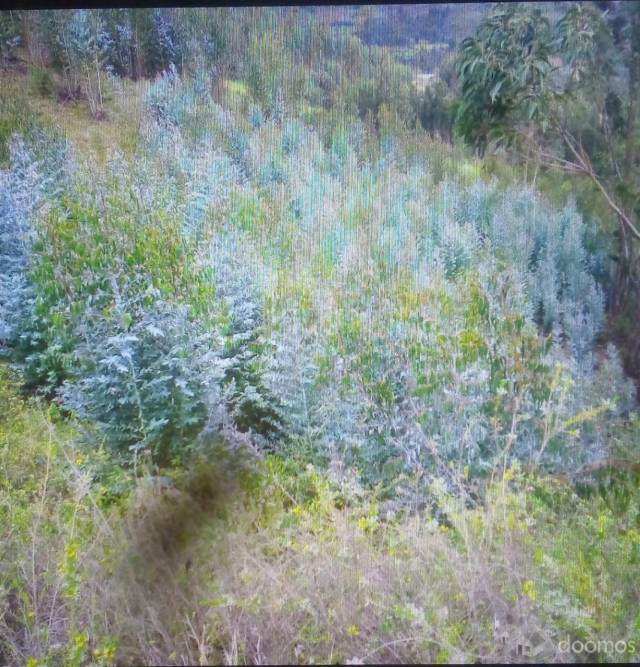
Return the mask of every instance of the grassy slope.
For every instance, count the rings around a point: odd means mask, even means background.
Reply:
[[[39,402],[24,403],[15,395],[14,382],[3,370],[0,387],[5,408],[0,425],[0,510],[3,528],[0,559],[5,613],[0,618],[0,648],[9,664],[50,664],[169,663],[339,661],[356,658],[371,661],[470,661],[513,657],[514,645],[500,646],[496,632],[550,633],[556,642],[566,636],[586,638],[633,637],[638,631],[638,595],[633,581],[640,556],[640,533],[637,526],[638,498],[627,483],[627,498],[582,500],[568,489],[512,471],[490,491],[488,505],[476,511],[465,510],[443,494],[441,504],[452,520],[448,527],[421,515],[394,519],[357,487],[337,489],[319,472],[269,457],[256,472],[213,479],[207,468],[176,475],[172,487],[166,490],[142,478],[136,484],[110,465],[103,453],[80,451],[74,443],[74,427],[57,422],[54,414]],[[129,488],[114,500],[113,488]],[[555,652],[547,647],[542,657],[552,659]]]
[[[443,494],[441,503],[451,522],[442,526],[425,515],[394,518],[355,485],[336,489],[321,472],[272,457],[262,463],[257,474],[228,475],[224,483],[205,468],[174,474],[173,486],[168,491],[143,480],[134,482],[100,451],[80,451],[73,425],[60,423],[55,413],[39,402],[24,403],[16,394],[16,379],[0,369],[0,507],[2,533],[0,557],[0,661],[15,664],[59,664],[263,662],[402,661],[436,662],[509,659],[518,650],[511,640],[536,629],[555,637],[631,639],[640,631],[635,576],[640,555],[639,499],[632,480],[620,480],[616,496],[581,498],[564,485],[528,477],[513,469],[495,484],[484,507],[471,512]],[[92,121],[83,105],[63,106],[46,98],[29,97],[29,102],[43,121],[63,130],[80,153],[103,161],[111,144],[132,151],[139,122],[141,88],[128,83],[124,95],[109,102],[107,121]],[[619,438],[639,438],[637,423]],[[24,90],[24,78],[8,85]],[[540,657],[554,658],[551,645]]]
[[[14,70],[2,73],[2,100],[15,100],[24,117],[32,118],[36,122],[58,131],[67,137],[81,154],[90,155],[99,162],[107,158],[109,148],[117,147],[126,154],[135,151],[137,133],[140,126],[143,94],[149,83],[143,80],[137,82],[122,80],[122,90],[112,92],[107,103],[107,120],[97,120],[92,118],[87,105],[82,101],[62,103],[50,95],[39,94],[33,90],[33,83],[28,75]]]

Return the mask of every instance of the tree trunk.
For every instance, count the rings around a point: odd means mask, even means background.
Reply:
[[[626,126],[626,136],[627,140],[625,148],[624,165],[624,178],[627,183],[632,176],[632,172],[634,164],[635,152],[635,145],[634,138],[636,127],[638,81],[640,73],[640,45],[632,42],[629,64],[629,105]],[[640,15],[637,11],[633,13],[631,34],[632,38],[640,35]]]

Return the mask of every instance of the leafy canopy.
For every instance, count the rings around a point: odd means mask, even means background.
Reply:
[[[548,19],[537,9],[516,5],[498,8],[480,24],[476,36],[463,40],[456,68],[461,81],[462,101],[458,109],[457,120],[458,129],[465,139],[483,151],[488,140],[504,133],[505,126],[523,116],[528,119],[541,118],[547,113],[549,100],[548,75],[552,69],[550,58],[553,52],[553,36]]]

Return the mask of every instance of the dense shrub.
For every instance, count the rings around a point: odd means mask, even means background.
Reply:
[[[172,459],[183,460],[204,424],[208,414],[208,402],[216,375],[217,340],[202,332],[189,318],[185,307],[175,307],[162,301],[157,290],[149,289],[137,302],[122,296],[112,319],[98,319],[88,324],[82,334],[83,341],[78,347],[79,364],[74,381],[67,381],[61,390],[62,404],[96,427],[108,446],[116,450],[124,461],[145,449],[149,449],[157,463],[166,464]]]
[[[34,254],[34,243],[37,238],[37,218],[42,210],[57,199],[66,180],[66,149],[63,143],[52,141],[43,133],[36,131],[30,138],[29,146],[22,138],[16,136],[11,145],[11,163],[8,170],[0,172],[0,336],[5,347],[19,345],[24,334],[23,319],[33,317],[33,300],[35,295],[26,276],[32,267]]]
[[[12,145],[11,166],[10,170],[0,172],[0,334],[0,339],[6,345],[15,340],[18,334],[16,324],[28,292],[26,274],[31,248],[31,217],[40,198],[38,172],[22,141],[16,140]]]
[[[368,159],[365,125],[337,119],[326,140],[286,110],[252,122],[252,108],[229,110],[208,101],[206,86],[169,68],[151,87],[146,98],[146,122],[138,152],[128,164],[114,153],[102,184],[77,175],[64,200],[40,225],[30,280],[36,293],[30,321],[23,326],[21,357],[28,381],[50,390],[66,379],[65,402],[94,423],[118,451],[146,446],[165,460],[188,447],[212,415],[212,395],[227,410],[234,427],[265,447],[293,451],[333,467],[357,468],[362,481],[394,494],[417,469],[444,476],[451,489],[517,460],[562,468],[606,455],[606,436],[599,424],[603,416],[628,405],[629,389],[618,367],[616,353],[592,354],[605,320],[599,263],[587,249],[588,231],[573,203],[554,208],[531,188],[505,188],[470,177],[465,187],[441,170],[439,175],[399,144],[383,159]],[[135,392],[141,392],[144,408],[136,418]],[[137,303],[135,313],[118,301]],[[212,362],[208,374],[202,367],[204,357]],[[585,422],[580,433],[569,425]]]
[[[638,502],[636,458],[640,444],[633,392],[614,346],[604,346],[604,297],[612,262],[593,227],[559,182],[553,204],[502,163],[500,180],[486,179],[486,164],[448,141],[452,108],[444,84],[436,84],[420,99],[396,51],[360,43],[357,32],[378,44],[384,22],[376,9],[362,25],[350,21],[360,10],[340,9],[342,28],[321,7],[304,11],[179,9],[19,14],[43,73],[51,61],[65,79],[69,98],[83,94],[92,107],[36,100],[44,117],[59,112],[70,144],[19,120],[19,96],[0,118],[0,142],[10,138],[10,162],[0,173],[0,347],[18,372],[0,368],[0,525],[7,526],[0,545],[0,639],[0,663],[38,665],[282,662],[521,661],[528,642],[547,639],[538,659],[563,659],[556,647],[566,633],[584,640],[630,636],[637,625]],[[0,55],[7,61],[6,23],[0,15]],[[404,25],[416,12],[398,9]],[[124,76],[156,78],[133,85]],[[18,397],[18,384],[37,395]]]

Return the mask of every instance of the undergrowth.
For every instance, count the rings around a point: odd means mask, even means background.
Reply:
[[[640,556],[640,503],[636,477],[617,478],[615,492],[587,484],[580,494],[561,481],[512,468],[488,487],[484,504],[471,510],[441,487],[438,501],[440,520],[433,512],[395,513],[361,487],[355,478],[337,485],[313,465],[304,468],[273,455],[224,476],[201,460],[189,469],[139,470],[138,475],[107,465],[101,453],[79,447],[76,430],[38,400],[23,401],[4,367],[0,387],[4,407],[0,428],[3,610],[0,620],[0,649],[5,663],[34,665],[306,663],[510,661],[533,656],[547,660],[559,659],[558,642],[568,637],[585,641],[638,635],[638,592],[633,583]],[[617,437],[640,437],[635,422]],[[625,659],[615,653],[601,658]]]

